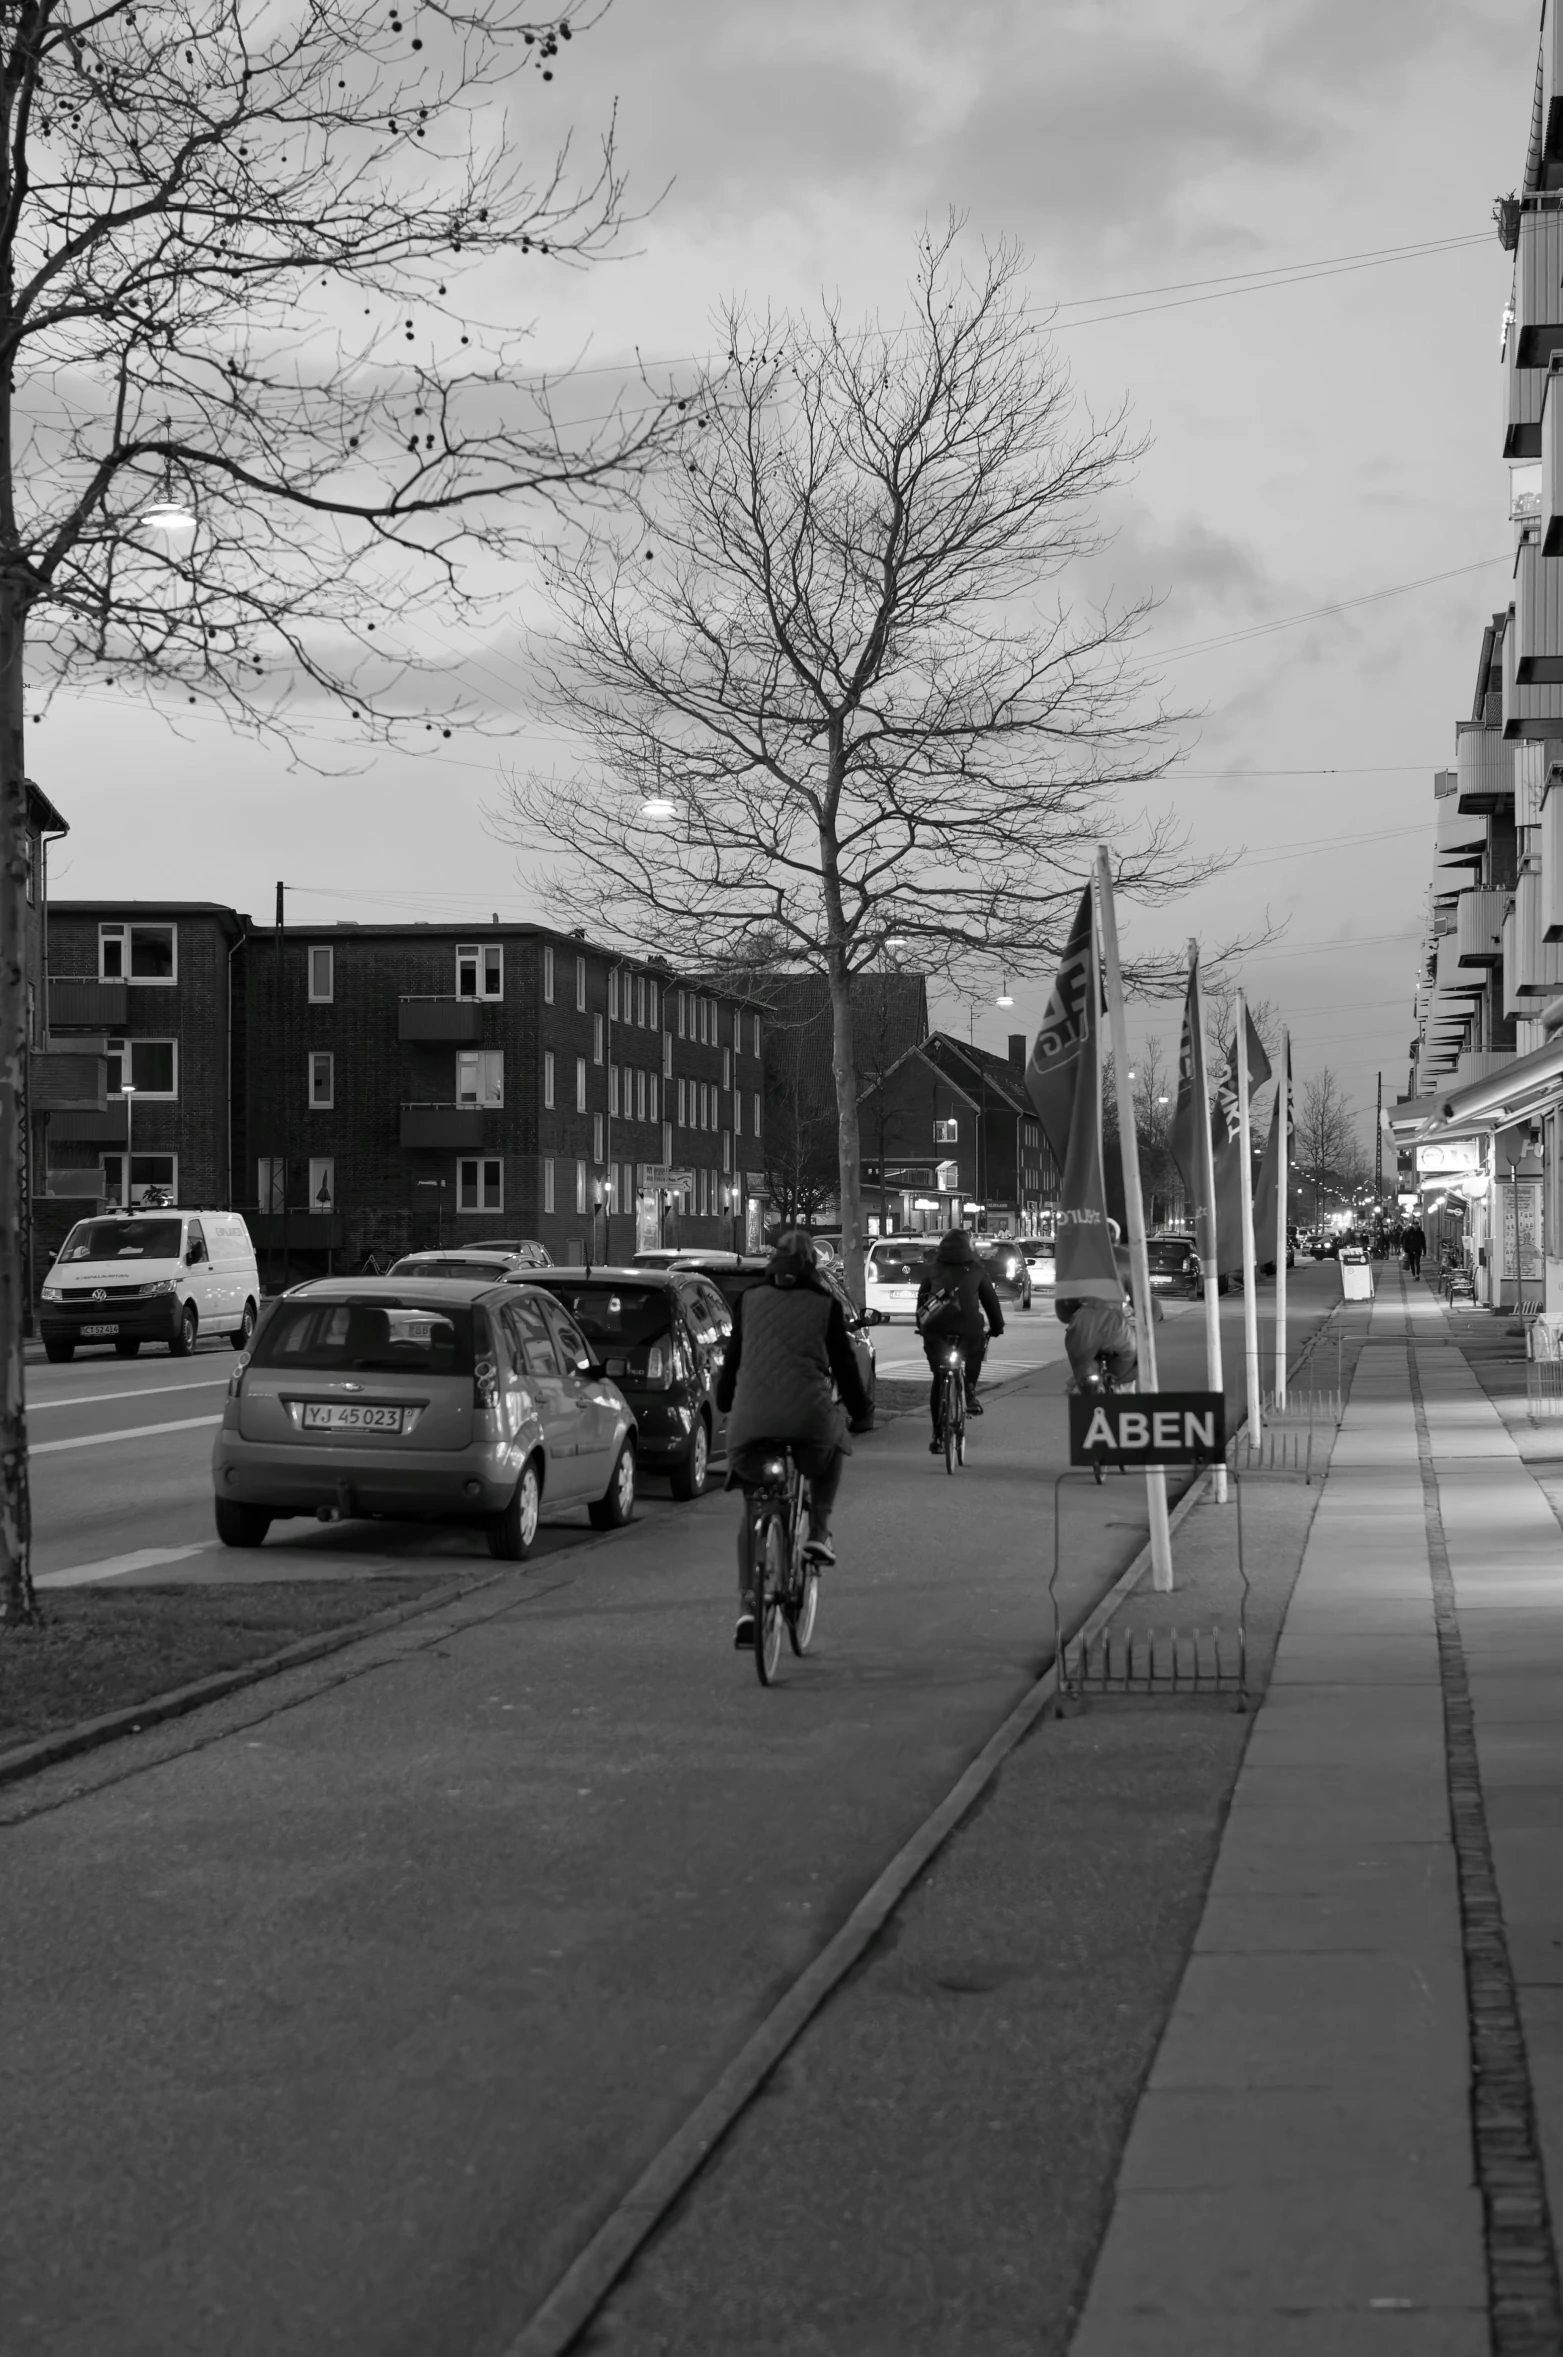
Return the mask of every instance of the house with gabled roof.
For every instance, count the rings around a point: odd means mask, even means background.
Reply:
[[[901,1055],[859,1101],[864,1200],[871,1233],[932,1233],[957,1224],[992,1233],[1031,1233],[1056,1198],[1058,1178],[1025,1087],[1026,1038],[1012,1034],[1004,1057],[945,1033],[933,1032]]]

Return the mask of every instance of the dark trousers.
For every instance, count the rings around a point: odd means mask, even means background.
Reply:
[[[941,1355],[951,1341],[959,1341],[963,1352],[965,1385],[968,1399],[975,1394],[987,1347],[987,1335],[974,1337],[964,1335],[923,1336],[925,1353],[931,1371],[930,1408],[934,1437],[938,1437],[944,1374]]]
[[[1406,1261],[1410,1272],[1414,1277],[1419,1275],[1423,1252],[1421,1248],[1407,1246],[1405,1252]]]
[[[846,1451],[829,1443],[789,1443],[792,1458],[806,1479],[805,1501],[810,1537],[828,1535],[831,1514],[843,1477]],[[730,1465],[728,1486],[746,1487],[765,1458],[776,1455],[779,1443],[750,1443],[735,1452]],[[752,1597],[754,1583],[750,1558],[752,1523],[747,1492],[737,1538],[738,1591],[740,1604]]]

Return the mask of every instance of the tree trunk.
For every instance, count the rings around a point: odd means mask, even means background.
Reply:
[[[25,1199],[28,1035],[27,946],[28,827],[23,731],[23,654],[26,607],[13,582],[0,582],[0,1623],[28,1622],[38,1615],[30,1568],[30,1527],[23,1347],[23,1329],[28,1306],[25,1236],[29,1207]]]

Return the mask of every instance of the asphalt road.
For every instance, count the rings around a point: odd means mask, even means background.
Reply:
[[[829,1581],[817,1653],[766,1694],[731,1647],[733,1502],[653,1509],[624,1534],[572,1533],[498,1590],[492,1618],[426,1640],[289,1708],[256,1694],[250,1721],[215,1741],[192,1719],[173,1757],[98,1756],[95,1787],[76,1794],[66,1769],[10,1796],[0,1943],[7,2134],[0,2142],[0,2265],[14,2357],[352,2352],[358,2357],[496,2357],[584,2239],[1029,1684],[1047,1654],[1048,1471],[1063,1457],[1062,1368],[1056,1364],[997,1388],[956,1480],[926,1454],[922,1419],[908,1414],[859,1445],[837,1517],[841,1570]],[[205,1539],[207,1427],[140,1433],[215,1412],[220,1390],[177,1393],[173,1382],[226,1379],[221,1358],[45,1371],[34,1392],[41,1549],[121,1555]],[[1138,1483],[1077,1492],[1061,1581],[1072,1616],[1098,1596],[1144,1535]],[[1199,1320],[1175,1315],[1162,1330],[1164,1382],[1194,1384],[1203,1365]],[[349,1525],[276,1549],[342,1565],[362,1538]],[[1335,1298],[1331,1277],[1303,1271],[1298,1334]]]

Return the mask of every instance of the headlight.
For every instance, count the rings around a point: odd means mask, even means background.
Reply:
[[[144,1283],[139,1289],[140,1297],[145,1298],[172,1294],[176,1289],[176,1279],[165,1279]]]
[[[48,1302],[59,1302],[63,1300],[63,1293],[61,1288],[45,1284],[41,1289],[41,1300]]]

